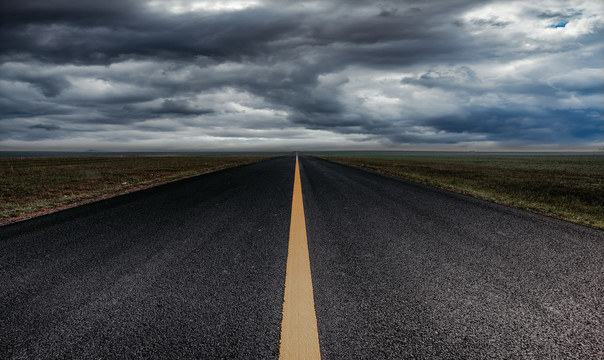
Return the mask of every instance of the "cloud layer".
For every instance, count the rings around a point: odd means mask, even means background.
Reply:
[[[0,149],[18,149],[197,150],[220,149],[383,149],[596,149],[604,144],[604,6],[598,1],[474,1],[464,0],[363,2],[359,1],[134,1],[114,0],[96,1],[34,0],[0,4]]]

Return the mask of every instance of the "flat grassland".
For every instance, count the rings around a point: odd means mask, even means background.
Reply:
[[[5,158],[0,158],[0,225],[93,201],[153,186],[226,168],[259,161],[268,158],[260,156],[115,156],[109,157],[96,156],[92,157]]]
[[[429,155],[398,154],[386,155],[320,156],[329,160],[347,164],[457,192],[499,203],[598,228],[604,230],[604,155],[502,155],[480,154]]]

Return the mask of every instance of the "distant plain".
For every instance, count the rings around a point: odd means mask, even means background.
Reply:
[[[304,152],[322,158],[421,183],[597,228],[604,229],[604,156],[603,152],[585,153],[491,153],[457,152],[402,152],[339,151],[335,152]],[[59,210],[84,203],[230,167],[263,160],[281,153],[88,153],[2,152],[0,156],[0,225]]]
[[[253,155],[193,156],[126,156],[108,156],[104,154],[90,156],[67,156],[61,153],[39,153],[35,155],[44,157],[0,157],[0,225],[55,211],[108,197],[154,186],[161,184],[226,168],[259,161],[267,158],[267,156]]]
[[[326,159],[433,186],[507,205],[597,228],[604,229],[604,154],[600,153],[577,154],[567,153],[458,153],[433,152],[353,152],[349,153],[319,153],[315,154]]]

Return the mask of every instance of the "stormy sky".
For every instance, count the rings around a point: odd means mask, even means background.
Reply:
[[[26,1],[2,1],[0,15],[0,150],[292,150],[366,149],[467,150],[596,150],[604,145],[604,4],[599,0],[577,1],[490,1],[456,0],[361,1],[349,0],[297,1],[257,0],[223,1],[30,0]]]

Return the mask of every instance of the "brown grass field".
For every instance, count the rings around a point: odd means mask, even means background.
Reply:
[[[361,155],[357,154],[352,156],[322,156],[327,159],[465,194],[495,202],[559,218],[604,230],[604,155],[523,155],[455,154],[424,155],[402,154]]]
[[[390,154],[358,154],[322,157],[327,159],[406,179],[551,216],[604,230],[604,155],[538,155],[442,154],[438,155]],[[230,167],[263,160],[269,157],[255,156],[119,156],[108,157],[0,158],[0,225],[93,201],[157,185]]]
[[[119,156],[108,157],[96,156],[92,157],[7,158],[0,158],[0,225],[5,224],[89,202],[153,186],[226,168],[259,161],[268,158],[259,156]]]

